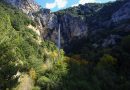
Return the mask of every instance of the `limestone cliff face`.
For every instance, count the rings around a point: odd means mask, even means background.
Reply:
[[[42,9],[36,14],[38,15],[34,15],[35,19],[38,20],[38,19],[40,20],[39,25],[42,25],[43,29],[43,31],[41,33],[43,38],[46,39],[51,40],[56,43],[57,43],[57,39],[58,35],[57,35],[59,27],[60,24],[61,28],[60,26],[61,31],[61,41],[63,48],[69,44],[70,44],[73,39],[77,38],[77,40],[83,37],[86,37],[87,33],[86,35],[88,28],[87,30],[87,25],[84,20],[79,17],[76,17],[69,14],[65,14],[59,15],[60,14],[50,13],[51,12],[47,9]]]
[[[41,22],[41,23],[43,26],[44,27],[51,29],[52,29],[56,28],[58,23],[58,19],[56,15],[52,13],[51,13],[49,9],[40,9],[39,13],[38,11],[36,16],[34,13],[34,17],[37,18],[39,18]]]
[[[33,12],[37,12],[40,8],[41,7],[37,4],[36,3],[34,0],[3,0],[6,2],[20,9],[25,13],[28,14]]]

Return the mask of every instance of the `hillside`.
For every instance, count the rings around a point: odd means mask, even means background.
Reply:
[[[64,90],[130,90],[130,40],[130,8],[130,0],[119,0],[112,2],[102,4],[98,3],[87,3],[87,4],[69,8],[55,12],[52,12],[48,9],[41,8],[34,0],[1,0],[0,3],[0,67],[0,90]],[[59,50],[56,45],[58,38],[58,34],[59,24],[61,31],[61,44],[62,48],[59,54]]]
[[[0,90],[5,90],[8,88],[9,90],[13,88],[17,90],[18,87],[21,86],[22,83],[27,82],[25,81],[21,81],[25,74],[28,74],[29,78],[31,78],[31,80],[33,84],[31,88],[35,88],[34,84],[41,85],[43,84],[45,87],[48,82],[48,80],[51,81],[52,85],[54,84],[58,84],[59,80],[57,79],[63,76],[65,72],[63,71],[62,70],[67,67],[66,66],[64,62],[63,64],[64,57],[62,51],[61,52],[60,58],[57,58],[58,54],[58,50],[54,44],[52,42],[43,40],[40,42],[39,43],[40,36],[34,32],[31,28],[28,28],[28,25],[32,25],[33,28],[35,25],[33,21],[27,17],[27,15],[23,13],[19,10],[14,7],[11,6],[4,3],[0,2],[0,35],[0,62]],[[52,78],[55,76],[57,76],[58,74],[58,78]],[[25,87],[22,85],[23,87],[20,88],[27,88]],[[26,81],[28,82],[30,82],[30,81]],[[29,83],[27,84],[30,85]],[[28,89],[31,90],[33,89]],[[47,83],[46,81],[47,79]]]

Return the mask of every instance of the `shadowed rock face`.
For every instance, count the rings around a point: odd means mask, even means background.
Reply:
[[[112,19],[114,22],[118,22],[124,20],[130,19],[130,1],[128,2],[124,5],[116,12],[113,14]]]
[[[43,11],[46,9],[42,10],[41,11],[38,15],[39,18],[40,16],[40,21],[42,22],[40,22],[44,28],[45,29],[43,33],[42,34],[43,38],[50,40],[51,40],[56,43],[57,43],[58,33],[58,27],[60,23],[61,27],[61,42],[63,49],[66,45],[67,47],[69,43],[70,44],[73,39],[77,38],[77,40],[83,37],[86,37],[87,33],[86,35],[88,28],[87,30],[87,25],[85,21],[79,17],[75,17],[69,14],[65,14],[61,15],[52,13],[47,12],[49,13],[42,13],[47,11]]]

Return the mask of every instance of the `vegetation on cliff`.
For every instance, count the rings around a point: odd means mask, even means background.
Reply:
[[[38,38],[39,36],[32,30],[27,27],[29,24],[33,24],[33,21],[31,20],[24,14],[20,11],[8,5],[4,5],[3,3],[0,3],[0,35],[1,33],[0,38],[0,89],[4,90],[7,88],[11,89],[12,88],[17,88],[18,85],[19,87],[18,80],[18,79],[22,78],[21,75],[22,77],[25,73],[29,75],[29,77],[31,77],[33,81],[33,84],[41,86],[43,88],[44,88],[55,85],[56,86],[59,82],[61,77],[65,74],[66,74],[66,64],[63,62],[64,58],[63,52],[61,50],[61,55],[59,59],[58,56],[58,50],[54,44],[52,42],[43,40],[42,42],[38,43]]]

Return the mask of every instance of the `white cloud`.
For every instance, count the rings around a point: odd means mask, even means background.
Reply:
[[[46,3],[46,8],[47,8],[51,9],[56,7],[56,3]]]
[[[78,3],[73,5],[72,6],[72,7],[80,5]]]
[[[79,0],[79,4],[91,3],[93,3],[97,1],[95,0]]]
[[[92,3],[96,2],[96,0],[78,0],[80,1],[76,4],[72,5],[73,6],[78,6],[79,4]]]
[[[52,9],[53,8],[58,7],[60,9],[66,7],[67,4],[67,0],[56,0],[52,3],[46,3],[46,8]]]

